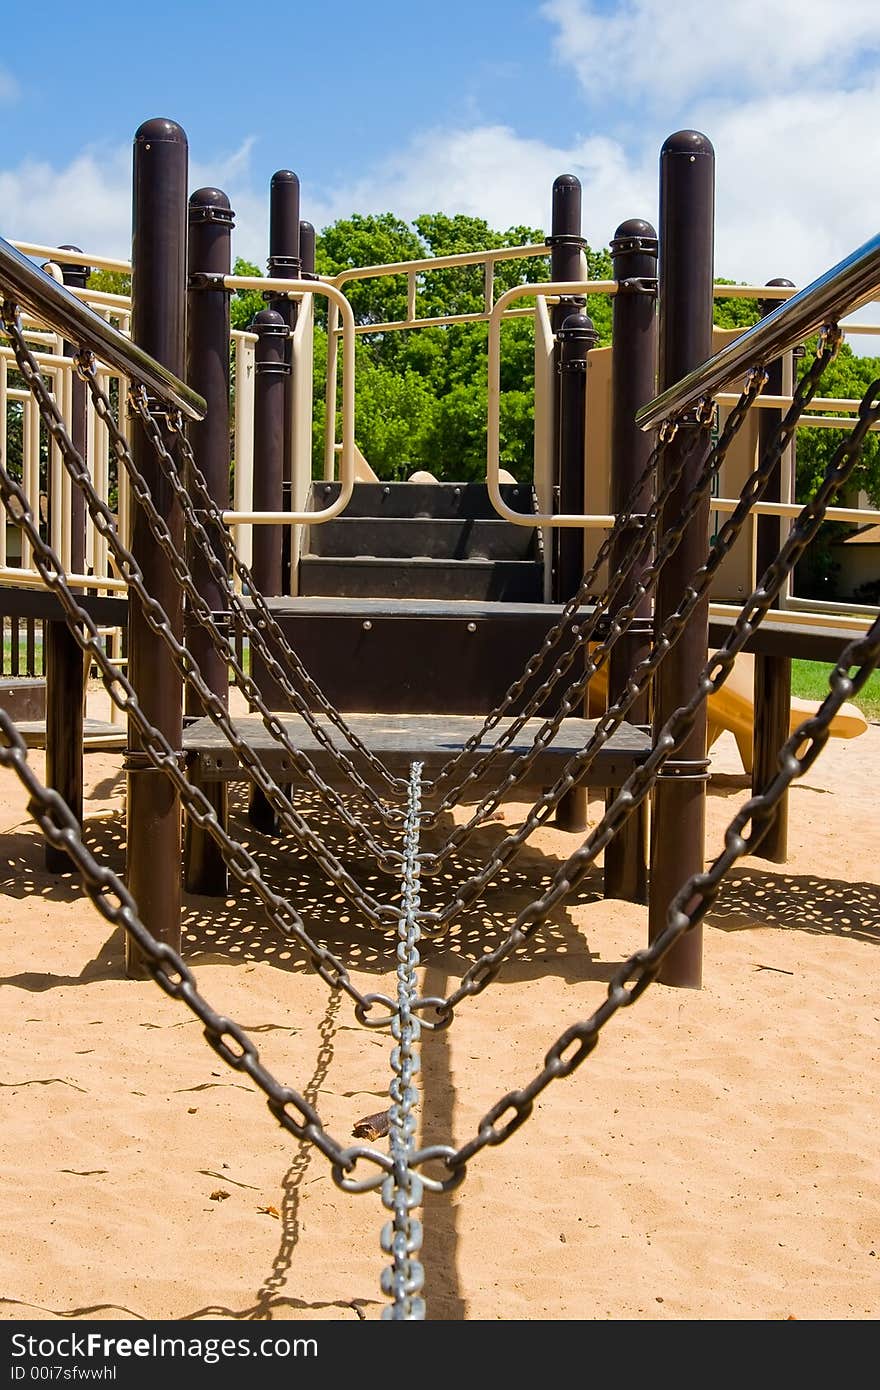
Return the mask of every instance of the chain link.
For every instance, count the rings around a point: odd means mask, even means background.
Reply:
[[[96,624],[68,587],[59,557],[41,537],[23,489],[8,473],[0,459],[0,493],[11,518],[19,525],[32,547],[35,565],[47,587],[58,597],[75,640],[98,669],[114,703],[128,716],[143,742],[144,750],[152,765],[166,773],[180,795],[183,806],[195,824],[209,833],[218,845],[230,870],[243,884],[253,889],[265,908],[270,922],[290,944],[292,938],[303,948],[312,966],[332,988],[342,988],[366,1015],[372,1007],[367,997],[354,985],[342,961],[307,935],[302,919],[290,903],[267,886],[253,857],[241,843],[230,837],[205,794],[188,780],[177,751],[148,719],[127,676],[108,660]],[[85,465],[71,445],[51,397],[45,403],[47,428],[62,448],[63,456],[83,470]],[[38,372],[24,358],[21,370],[38,399],[48,393]],[[14,314],[5,305],[0,313],[13,342],[18,329]],[[95,511],[95,525],[103,535],[112,530],[103,505]],[[383,908],[383,916],[398,918],[397,908]]]
[[[407,783],[390,775],[384,764],[364,743],[322,691],[287,640],[275,615],[254,581],[252,573],[239,556],[231,536],[222,519],[222,511],[211,494],[204,474],[198,465],[180,412],[170,412],[167,418],[169,432],[174,436],[186,467],[186,486],[181,482],[178,469],[151,417],[146,392],[139,390],[132,403],[153,438],[157,457],[179,500],[187,520],[204,545],[204,556],[215,578],[222,583],[245,636],[259,649],[270,670],[317,739],[325,745],[360,791],[383,817],[402,824],[404,813],[400,807],[387,808],[341,750],[329,740],[322,726],[315,719],[308,703],[289,681],[288,670],[292,669],[315,702],[350,744],[397,796],[406,793]],[[219,561],[188,490],[191,486],[213,528],[213,537],[219,542],[228,562],[260,617],[255,624],[244,601],[230,584],[228,570]],[[287,669],[281,666],[270,650],[271,641],[287,663]]]
[[[439,1008],[434,1000],[417,1002],[418,1009],[434,1011],[438,1020],[448,1023],[459,1001],[480,992],[496,977],[505,959],[525,943],[558,903],[569,894],[636,807],[646,798],[668,756],[684,742],[704,701],[722,687],[738,655],[770,609],[788,575],[817,532],[830,501],[851,472],[872,424],[880,419],[880,401],[869,403],[880,391],[880,379],[868,389],[859,411],[859,419],[848,438],[839,446],[827,468],[822,484],[798,517],[784,545],[745,604],[726,641],[703,667],[690,700],[671,715],[657,736],[649,757],[631,774],[590,835],[557,872],[549,890],[522,910],[506,938],[494,951],[483,954],[465,974],[458,989]]]
[[[749,800],[730,823],[724,837],[725,846],[708,871],[692,875],[669,905],[666,926],[650,945],[632,954],[613,976],[604,1001],[589,1018],[566,1029],[547,1052],[543,1067],[525,1087],[502,1096],[480,1120],[476,1136],[459,1148],[448,1162],[453,1169],[461,1170],[483,1147],[501,1144],[531,1115],[536,1097],[553,1081],[571,1075],[597,1046],[601,1029],[620,1008],[632,1005],[658,976],[662,962],[679,939],[702,919],[717,896],[727,871],[737,860],[755,849],[766,830],[767,820],[792,782],[811,766],[830,736],[830,724],[841,705],[859,691],[880,660],[880,618],[876,619],[868,634],[848,645],[829,680],[831,690],[815,715],[803,722],[780,749],[777,775],[764,793]],[[744,834],[750,822],[754,828],[751,835]],[[853,677],[849,673],[854,665],[859,668]],[[880,389],[880,381],[871,390]],[[880,406],[873,413],[880,416]]]
[[[60,449],[62,459],[72,480],[83,493],[93,524],[106,541],[121,574],[137,597],[149,628],[163,641],[182,680],[189,683],[287,829],[320,865],[329,880],[376,925],[397,916],[395,908],[383,905],[360,886],[295,809],[244,738],[238,734],[224,704],[205,683],[193,653],[177,638],[168,615],[146,588],[141,570],[132,552],[120,540],[112,513],[93,487],[85,462],[72,444],[59,411],[22,336],[17,319],[5,304],[1,313],[20,369],[37,403],[41,418]],[[99,662],[100,668],[111,677],[105,683],[114,702],[131,713],[130,700],[135,691],[129,686],[121,703],[116,694],[128,684],[115,669]],[[51,576],[50,587],[63,583],[63,570],[57,556],[42,541],[37,532],[36,541]],[[234,858],[240,854],[242,847],[226,835],[226,844]],[[191,796],[193,788],[182,773],[178,784]],[[150,503],[160,528],[169,529]],[[167,745],[173,759],[176,763],[178,754]],[[169,772],[164,756],[161,765]],[[144,751],[154,761],[148,746]],[[149,724],[153,737],[158,732]]]
[[[167,557],[173,573],[189,602],[188,609],[208,635],[214,649],[234,673],[238,687],[260,714],[266,729],[284,749],[297,769],[356,835],[360,836],[384,872],[398,873],[402,855],[379,843],[364,822],[352,813],[339,793],[323,780],[309,757],[294,744],[279,717],[266,705],[254,680],[244,669],[227,634],[220,629],[209,606],[199,592],[185,558],[175,545],[168,526],[155,506],[148,483],[135,467],[127,441],[113,419],[111,402],[99,386],[93,357],[79,354],[77,362],[80,373],[87,381],[97,412],[107,427],[118,462],[126,470],[134,494],[162,551]],[[139,401],[138,412],[154,450],[161,451],[169,459],[157,421],[150,415],[146,403],[146,393],[141,388],[134,393]],[[232,727],[225,701],[215,694],[206,708],[209,715],[228,737],[228,727]],[[175,467],[165,469],[179,498],[187,495]],[[195,533],[207,556],[210,552],[210,540],[200,524]],[[186,678],[193,687],[200,678],[198,671],[191,670]],[[334,748],[326,733],[322,730],[324,745]],[[299,833],[293,825],[288,825],[294,835]],[[227,716],[221,722],[219,709]]]
[[[425,859],[424,872],[436,873],[451,853],[458,848],[525,776],[541,752],[552,742],[565,718],[581,708],[590,681],[603,666],[617,640],[629,630],[638,615],[643,599],[653,591],[663,568],[677,548],[690,521],[701,504],[766,377],[760,370],[750,373],[739,401],[731,411],[721,437],[709,452],[698,479],[675,526],[669,528],[626,600],[610,618],[605,637],[586,656],[583,671],[567,689],[553,715],[545,718],[532,743],[532,748],[515,758],[502,782],[481,800],[469,819],[456,827],[441,850]],[[461,791],[484,774],[496,752],[521,728],[527,718],[543,703],[552,685],[552,680],[536,691],[526,711],[516,718],[496,747],[475,762],[462,780]],[[579,778],[588,770],[601,747],[621,724],[637,693],[612,705],[588,745],[590,757],[578,767]],[[584,630],[575,633],[575,643],[560,663],[553,678],[568,669],[593,634],[594,625],[588,622]],[[685,450],[682,459],[672,469],[669,490],[661,489],[661,507],[676,484],[690,452]],[[541,807],[544,820],[568,789],[576,783],[572,779],[551,801]],[[637,563],[647,550],[652,536],[643,534],[632,563]],[[629,573],[624,568],[609,592],[613,600]],[[563,777],[572,769],[569,763]],[[664,659],[667,648],[659,656]]]
[[[393,1260],[383,1272],[382,1291],[394,1301],[383,1312],[384,1320],[423,1320],[426,1308],[421,1292],[424,1285],[424,1269],[418,1258],[422,1243],[422,1223],[411,1213],[422,1204],[423,1182],[411,1166],[415,1145],[417,1091],[415,1081],[420,1068],[418,1045],[422,1025],[411,1009],[418,992],[416,971],[419,964],[419,871],[418,855],[420,828],[422,763],[414,762],[411,767],[410,790],[405,831],[403,886],[397,953],[397,1013],[392,1030],[398,1045],[392,1050],[391,1063],[395,1075],[390,1088],[392,1103],[389,1111],[391,1172],[382,1184],[382,1202],[394,1215],[382,1230],[381,1247]]]
[[[585,747],[570,758],[554,785],[534,804],[517,832],[504,838],[480,870],[460,884],[455,897],[444,906],[423,913],[423,923],[436,931],[446,927],[474,901],[499,870],[509,863],[536,828],[545,823],[565,793],[582,781],[601,749],[620,725],[634,702],[649,686],[655,673],[681,635],[688,620],[748,518],[752,504],[760,494],[797,425],[798,418],[818,388],[823,373],[839,347],[840,331],[830,330],[821,338],[813,364],[800,382],[792,404],[776,431],[763,458],[745,485],[739,503],[717,535],[707,557],[674,613],[667,619],[644,660],[636,668],[617,700],[602,715]],[[647,570],[641,577],[628,603],[616,613],[603,647],[607,650],[639,605],[644,591],[654,582]],[[537,739],[548,743],[558,725],[576,702],[567,696],[553,720],[547,720]],[[690,505],[682,514],[681,527],[669,531],[652,562],[651,571],[662,565],[664,550],[673,548],[675,531],[681,531],[690,519]],[[593,673],[603,653],[601,646],[586,661],[584,685]],[[463,832],[476,825],[476,816],[451,832],[450,840],[463,840]],[[479,813],[485,816],[492,797],[486,797]],[[524,771],[514,763],[515,775],[521,779]],[[447,856],[449,840],[437,856]],[[428,863],[427,871],[433,871],[437,858]],[[745,408],[745,393],[738,404]],[[731,427],[738,430],[742,418]],[[534,758],[534,751],[521,757]],[[428,1008],[425,1000],[419,1007]]]

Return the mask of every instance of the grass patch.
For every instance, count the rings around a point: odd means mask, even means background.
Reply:
[[[796,659],[792,660],[792,694],[799,698],[822,701],[829,692],[828,678],[833,665],[820,662]],[[859,708],[868,719],[880,720],[880,672],[875,670],[852,702]]]

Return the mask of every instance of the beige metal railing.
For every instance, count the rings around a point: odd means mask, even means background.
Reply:
[[[236,381],[234,422],[235,486],[232,508],[223,513],[244,563],[251,563],[253,525],[285,523],[291,526],[292,575],[296,573],[303,526],[328,520],[344,510],[354,480],[373,474],[354,441],[354,336],[478,322],[489,324],[489,417],[487,423],[487,481],[497,512],[515,525],[540,525],[547,543],[553,525],[604,529],[614,523],[610,514],[552,515],[553,374],[554,364],[550,308],[561,295],[615,294],[615,281],[590,282],[582,257],[583,279],[573,283],[531,282],[511,288],[495,299],[495,268],[498,262],[549,257],[547,245],[536,244],[354,268],[312,281],[271,280],[260,277],[227,277],[228,289],[254,289],[292,298],[299,304],[293,343],[295,405],[290,508],[280,513],[252,511],[255,334],[238,330],[231,332]],[[511,317],[532,317],[535,323],[534,484],[540,512],[531,515],[513,512],[502,500],[499,483],[500,335],[502,322]],[[324,293],[329,300],[324,479],[336,478],[336,455],[341,455],[343,488],[331,507],[313,513],[306,510],[312,475],[314,293]],[[468,266],[483,268],[483,309],[474,313],[420,316],[418,310],[419,280],[430,272]],[[381,323],[356,324],[344,288],[351,283],[390,276],[407,276],[406,317]],[[31,485],[37,475],[39,428],[28,392],[8,387],[9,348],[0,347],[0,448],[4,447],[9,406],[19,400],[24,415],[25,461]],[[71,368],[58,336],[29,322],[27,332],[42,365],[57,381],[59,405],[69,413]],[[106,543],[88,522],[86,575],[74,576],[72,583],[112,591],[125,586],[109,569]],[[46,257],[49,262],[78,263],[129,274],[129,262],[30,243],[13,243],[23,254]],[[801,417],[799,428],[845,428],[858,400],[819,397],[810,408],[825,413]],[[105,496],[111,480],[107,431],[89,405],[89,450],[97,486]],[[130,298],[105,291],[76,290],[76,295],[127,334],[130,323]],[[786,301],[801,293],[796,287],[715,284],[716,298]],[[52,508],[52,542],[69,558],[69,506]],[[8,565],[6,527],[0,527],[0,581],[31,582],[31,570]],[[880,511],[859,507],[829,508],[828,519],[857,523],[880,522]],[[755,515],[796,516],[800,509],[784,492],[782,502],[756,504]],[[49,484],[68,502],[71,483],[53,450]],[[336,440],[339,337],[344,343],[342,441]],[[846,334],[880,334],[880,325],[843,319]],[[125,536],[130,505],[125,477],[120,482],[119,521]],[[792,397],[787,394],[757,399],[758,408],[786,408]],[[785,606],[820,613],[820,603],[784,595]],[[714,513],[727,514],[736,504],[733,498],[716,495],[709,504]],[[732,391],[719,390],[714,397],[722,411],[738,398]],[[105,388],[115,375],[123,395],[127,382],[108,368],[102,372]],[[835,614],[859,605],[831,605]],[[522,307],[518,302],[526,297],[535,302]]]

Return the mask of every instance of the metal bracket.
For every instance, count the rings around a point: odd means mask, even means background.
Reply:
[[[546,235],[544,244],[551,248],[557,245],[573,245],[584,249],[588,244],[586,240],[583,236],[575,234],[560,233],[556,234]]]
[[[659,248],[659,240],[655,237],[651,238],[638,236],[613,238],[609,245],[613,256],[621,254],[642,252],[656,255]]]
[[[187,285],[188,290],[220,290],[231,295],[233,291],[226,289],[223,274],[212,272],[193,272],[188,276]]]
[[[140,772],[157,772],[165,774],[167,770],[163,767],[157,767],[147,753],[143,751],[126,748],[123,753],[123,770],[127,772],[135,771]],[[186,771],[188,756],[184,750],[174,750],[174,756],[180,769]]]
[[[211,222],[234,226],[234,210],[213,205],[191,204],[189,208],[189,219],[190,223]]]
[[[656,296],[658,292],[658,277],[628,277],[617,281],[617,294],[635,294]]]
[[[678,781],[707,781],[709,777],[710,758],[705,757],[700,759],[667,759],[658,773],[658,778],[674,779]]]

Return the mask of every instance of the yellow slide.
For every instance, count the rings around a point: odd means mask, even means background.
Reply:
[[[742,652],[735,660],[733,668],[722,688],[707,700],[707,745],[709,750],[725,730],[733,733],[746,774],[752,772],[753,750],[754,703],[753,699],[754,657]],[[830,730],[831,736],[848,739],[861,735],[869,727],[866,718],[854,704],[845,701],[833,719]],[[791,702],[789,733],[793,732],[803,720],[815,714],[820,703],[792,697]],[[591,690],[603,701],[607,695],[607,664],[603,666],[590,683]]]

